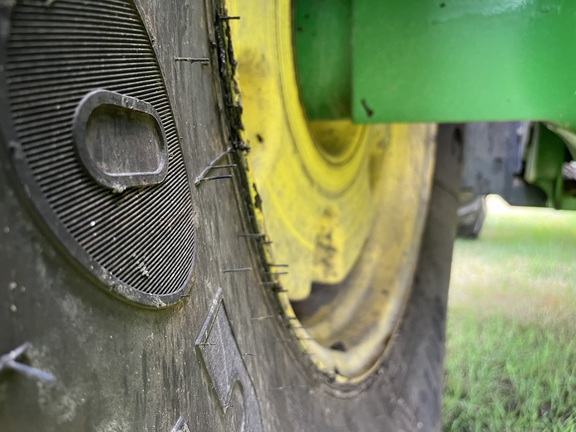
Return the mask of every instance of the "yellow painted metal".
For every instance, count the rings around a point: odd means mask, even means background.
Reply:
[[[232,39],[238,63],[238,73],[244,111],[243,118],[247,138],[252,149],[248,158],[256,215],[262,231],[273,241],[268,250],[271,262],[289,264],[289,275],[278,276],[287,294],[280,293],[280,301],[288,316],[294,316],[293,303],[308,300],[314,282],[338,291],[337,300],[318,309],[316,314],[307,317],[293,330],[317,367],[327,373],[338,371],[336,378],[343,381],[359,380],[377,363],[397,323],[409,291],[416,262],[429,194],[434,152],[434,128],[426,125],[384,125],[356,126],[346,121],[324,122],[308,122],[300,98],[294,61],[291,2],[263,0],[244,1],[228,0],[229,15],[239,15],[241,19],[232,23]],[[335,343],[345,344],[346,352],[329,349]]]

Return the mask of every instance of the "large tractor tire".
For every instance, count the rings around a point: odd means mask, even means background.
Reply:
[[[207,2],[159,2],[151,0],[21,0],[0,3],[0,431],[391,431],[440,429],[446,301],[458,201],[462,147],[456,126],[382,126],[360,129],[348,124],[311,124],[298,104],[292,56],[278,49],[286,44],[289,6],[267,2],[256,6],[267,20],[232,3],[227,8]],[[256,32],[263,49],[251,52],[247,29]]]

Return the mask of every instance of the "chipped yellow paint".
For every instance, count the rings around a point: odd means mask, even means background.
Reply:
[[[430,188],[434,149],[434,128],[426,125],[385,125],[357,126],[347,121],[308,122],[300,101],[293,51],[290,1],[255,0],[250,2],[231,0],[227,4],[230,15],[238,15],[242,18],[232,24],[232,40],[236,54],[246,136],[252,149],[249,155],[249,177],[254,189],[255,212],[262,231],[272,240],[268,253],[273,263],[289,264],[289,275],[279,276],[286,293],[280,293],[280,302],[288,316],[296,316],[293,306],[309,298],[313,284],[318,283],[338,291],[337,299],[319,308],[313,316],[300,317],[303,323],[293,329],[305,350],[318,368],[344,382],[360,380],[373,369],[382,355],[402,312],[410,288],[418,254]],[[346,351],[329,349],[335,342],[345,345]]]

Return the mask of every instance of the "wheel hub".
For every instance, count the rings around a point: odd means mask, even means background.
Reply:
[[[428,126],[385,125],[357,126],[345,120],[309,122],[301,103],[294,60],[291,2],[230,3],[230,13],[242,17],[233,28],[232,38],[237,58],[244,111],[243,121],[252,150],[248,159],[255,211],[260,228],[272,242],[265,251],[269,263],[288,265],[287,271],[272,272],[281,287],[278,299],[302,347],[316,368],[342,382],[355,382],[363,379],[375,368],[383,354],[402,313],[409,291],[417,257],[429,193],[433,161],[433,129]]]

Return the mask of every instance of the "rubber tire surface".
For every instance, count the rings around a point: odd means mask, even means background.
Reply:
[[[244,430],[303,431],[440,430],[446,302],[456,215],[461,144],[453,140],[452,127],[441,128],[432,200],[413,289],[396,341],[378,374],[365,387],[342,392],[309,367],[307,359],[299,352],[282,319],[272,293],[260,284],[263,275],[255,239],[237,235],[251,230],[250,217],[243,200],[249,189],[240,179],[211,181],[194,188],[193,180],[216,155],[229,146],[229,134],[215,52],[212,47],[215,14],[211,6],[197,1],[189,4],[143,0],[136,4],[152,35],[179,131],[197,217],[197,255],[191,295],[175,307],[158,310],[143,309],[111,296],[58,246],[27,198],[12,167],[4,136],[0,147],[0,356],[27,341],[32,345],[21,361],[55,375],[55,383],[38,381],[9,370],[0,371],[0,431],[225,431]],[[219,346],[218,356],[205,354],[216,342],[197,345],[197,338],[206,336],[205,325],[220,291],[226,319],[214,327],[229,328],[234,338]],[[211,67],[173,62],[174,55],[204,53],[211,58]],[[230,399],[221,397],[221,377],[240,377],[245,381],[230,381]],[[249,268],[253,271],[225,273],[226,269]],[[194,41],[193,51],[182,42],[186,40]],[[252,393],[257,402],[246,399]]]

